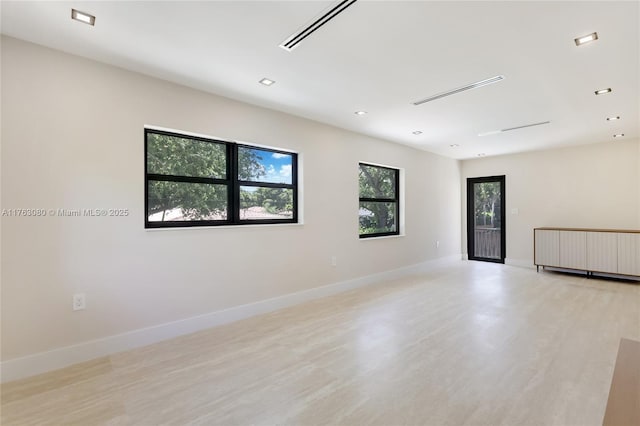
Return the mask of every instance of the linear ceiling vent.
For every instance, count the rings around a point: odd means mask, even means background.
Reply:
[[[432,101],[456,94],[469,90],[474,89],[498,82],[503,80],[506,77],[500,75],[473,83],[451,90],[438,94],[429,97],[412,103],[416,106]]]
[[[291,35],[282,43],[278,46],[288,51],[291,51],[296,47],[306,38],[346,9],[358,0],[343,0],[323,14],[307,27],[300,31]]]
[[[531,127],[536,126],[548,124],[551,122],[549,121],[543,121],[545,122],[540,122],[529,124],[513,127],[497,130],[481,133],[477,135],[480,136],[485,136],[502,133],[505,132],[515,130]]]

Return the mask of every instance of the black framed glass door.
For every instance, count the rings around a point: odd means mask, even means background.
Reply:
[[[467,231],[468,259],[475,260],[504,263],[506,239],[505,230],[505,176],[489,176],[489,177],[467,178]]]

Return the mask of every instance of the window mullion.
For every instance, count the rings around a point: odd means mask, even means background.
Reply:
[[[229,180],[223,179],[188,176],[167,175],[157,174],[147,174],[147,179],[151,181],[159,181],[176,182],[191,183],[214,184],[227,184]]]
[[[398,198],[374,198],[362,197],[358,199],[361,202],[378,202],[393,203],[398,202]]]
[[[229,144],[229,156],[228,154],[229,162],[228,167],[230,183],[229,186],[229,208],[230,222],[235,224],[239,222],[240,215],[239,211],[240,201],[239,191],[240,193],[240,187],[238,179],[238,145],[234,144]]]
[[[238,180],[239,186],[262,187],[272,188],[276,188],[293,189],[295,186],[291,184],[266,182],[250,181]]]

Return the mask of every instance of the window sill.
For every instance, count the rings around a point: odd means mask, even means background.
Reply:
[[[248,228],[252,229],[259,228],[265,228],[267,229],[275,227],[302,227],[305,223],[276,223],[272,224],[257,224],[235,225],[206,226],[197,226],[175,227],[144,228],[145,231],[157,232],[158,231],[173,231],[182,230],[225,229],[241,229]]]
[[[374,237],[362,238],[358,238],[360,242],[361,241],[376,240],[385,239],[400,238],[405,237],[405,234],[401,234],[397,235],[391,235]]]

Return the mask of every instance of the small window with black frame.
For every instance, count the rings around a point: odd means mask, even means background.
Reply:
[[[364,238],[399,235],[399,219],[400,215],[399,190],[399,169],[363,163],[359,163],[359,237]]]

